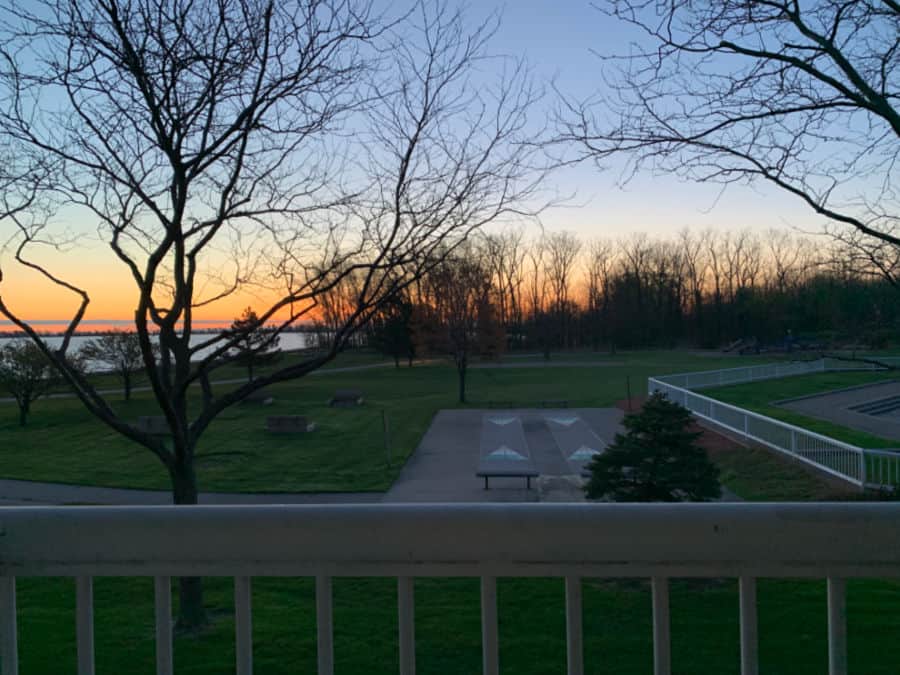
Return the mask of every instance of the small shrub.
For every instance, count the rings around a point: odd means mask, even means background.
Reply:
[[[625,416],[626,434],[617,434],[613,444],[603,453],[595,456],[589,467],[592,474],[584,490],[589,498],[619,501],[655,502],[707,501],[721,497],[721,488],[718,481],[718,469],[709,460],[704,451],[696,442],[700,434],[690,430],[692,421],[689,411],[658,393],[647,400],[640,412]]]

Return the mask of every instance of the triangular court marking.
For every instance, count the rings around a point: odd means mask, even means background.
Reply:
[[[520,461],[526,459],[523,455],[505,445],[501,445],[498,449],[493,451],[487,455],[487,459],[502,459]]]
[[[548,420],[564,426],[571,426],[580,419],[576,416],[549,416],[545,418]]]
[[[600,453],[600,450],[582,445],[570,455],[570,459],[580,461],[589,460],[595,456],[595,455]]]
[[[497,425],[504,426],[514,422],[519,418],[512,416],[514,417],[495,417],[487,418],[490,422]]]

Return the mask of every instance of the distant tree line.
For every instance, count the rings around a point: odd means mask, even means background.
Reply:
[[[857,255],[847,242],[825,236],[811,237],[782,230],[694,231],[686,229],[673,237],[651,237],[641,233],[624,238],[584,240],[569,232],[555,232],[529,238],[519,230],[477,235],[450,251],[443,262],[376,312],[366,330],[357,335],[357,344],[372,346],[399,362],[430,354],[450,355],[458,364],[474,356],[493,358],[505,350],[541,351],[549,359],[556,350],[574,348],[605,350],[658,347],[726,348],[739,341],[744,350],[819,348],[849,346],[883,347],[900,337],[900,310],[896,286],[878,265]],[[337,287],[324,304],[320,329],[326,333],[352,306],[352,286]]]

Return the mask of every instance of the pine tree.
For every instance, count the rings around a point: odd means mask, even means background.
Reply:
[[[587,497],[615,501],[659,502],[707,501],[721,497],[721,488],[718,482],[718,469],[710,462],[702,448],[696,444],[701,433],[690,431],[691,419],[689,411],[660,394],[654,394],[646,402],[640,412],[626,416],[624,422],[626,433],[617,435],[613,444],[603,453],[595,456],[590,465],[591,476],[585,488]]]

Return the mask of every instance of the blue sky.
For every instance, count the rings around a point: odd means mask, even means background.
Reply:
[[[552,187],[560,194],[575,194],[567,205],[547,210],[541,219],[548,230],[571,230],[585,239],[601,237],[617,238],[640,232],[668,237],[689,226],[693,229],[794,228],[810,232],[820,231],[822,222],[798,200],[765,186],[752,187],[731,186],[723,193],[720,186],[686,183],[672,176],[639,175],[622,188],[619,184],[624,162],[610,162],[601,169],[588,163],[556,173]],[[591,51],[622,53],[637,35],[592,7],[587,0],[484,0],[470,3],[466,14],[474,27],[494,10],[502,13],[502,21],[491,47],[492,53],[526,57],[536,77],[548,84],[553,81],[558,89],[576,100],[604,96],[599,60]],[[56,255],[64,272],[77,263],[77,273],[102,275],[104,283],[95,292],[90,318],[125,316],[124,310],[112,302],[110,289],[129,287],[131,282],[123,266],[111,262],[106,247],[95,243],[83,247],[77,259],[69,255],[47,253],[49,259]],[[7,279],[6,286],[18,286],[20,297],[36,300],[33,277],[19,269]],[[68,314],[68,308],[42,303],[42,318]],[[551,90],[539,116],[549,117],[556,104]],[[403,10],[401,4],[383,0],[391,12]]]
[[[721,186],[688,183],[671,176],[640,175],[621,188],[623,162],[609,162],[601,170],[590,163],[561,172],[555,180],[560,193],[577,192],[569,206],[544,213],[543,222],[548,229],[569,229],[587,237],[619,237],[634,232],[669,235],[685,227],[700,229],[708,227],[734,229],[796,228],[811,232],[820,231],[821,221],[796,199],[766,186],[730,186],[723,194]],[[604,95],[599,60],[592,52],[619,53],[627,51],[630,41],[640,37],[637,33],[594,8],[588,0],[484,0],[468,5],[468,13],[474,22],[493,10],[502,12],[502,22],[493,44],[493,52],[525,57],[538,77],[554,82],[561,91],[578,100]]]

